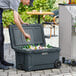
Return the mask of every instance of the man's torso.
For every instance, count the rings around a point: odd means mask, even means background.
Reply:
[[[19,7],[20,0],[0,0],[0,8],[5,9],[11,9],[17,11],[18,11],[18,7]]]

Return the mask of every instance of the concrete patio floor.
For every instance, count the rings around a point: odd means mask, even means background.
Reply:
[[[74,67],[62,64],[61,68],[59,69],[53,69],[41,70],[28,72],[20,70],[17,70],[15,67],[16,67],[15,60],[15,53],[13,49],[11,48],[9,36],[8,29],[4,29],[5,39],[5,43],[4,47],[5,51],[4,50],[5,56],[5,60],[9,62],[14,63],[14,67],[9,67],[11,68],[8,70],[0,70],[0,76],[76,76],[76,67]],[[57,37],[53,37],[49,39],[46,39],[46,44],[48,44],[48,43],[54,46],[58,47],[59,45],[59,30],[58,32],[59,28],[57,25],[56,29],[56,33]],[[47,28],[43,29],[46,31],[44,31],[46,35],[49,35],[50,31],[49,32],[50,29],[49,28],[45,29]]]

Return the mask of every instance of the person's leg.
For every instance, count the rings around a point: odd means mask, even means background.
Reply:
[[[3,30],[3,26],[1,22],[0,24],[0,60],[1,62],[4,58],[3,59],[4,55],[4,41]]]
[[[0,69],[6,69],[4,70],[10,69],[1,63],[1,62],[4,56],[3,51],[4,53],[3,48],[4,50],[3,46],[4,48],[3,42],[4,44],[4,38],[2,34],[2,30],[3,32],[2,27],[3,29],[2,22],[2,14],[3,10],[1,8],[0,11]]]
[[[9,63],[4,60],[4,38],[3,29],[2,18],[2,14],[3,10],[1,8],[0,10],[0,61],[3,65],[8,66],[13,66],[13,64]]]
[[[4,41],[3,28],[2,19],[2,15],[3,9],[0,9],[0,61],[3,59],[4,55],[4,50],[3,52],[4,48],[3,49],[4,46]]]

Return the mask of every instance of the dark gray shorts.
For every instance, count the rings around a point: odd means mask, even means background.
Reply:
[[[2,17],[3,9],[0,8],[0,23],[2,23]]]

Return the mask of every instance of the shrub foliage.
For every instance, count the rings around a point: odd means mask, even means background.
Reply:
[[[33,5],[34,6],[25,6],[27,5],[23,6],[23,5],[21,2],[18,10],[18,11],[21,17],[24,22],[32,24],[33,23],[37,23],[38,20],[37,15],[27,15],[26,12],[29,11],[35,10],[39,11],[41,7],[42,9],[42,11],[51,11],[55,9],[54,6],[54,5],[56,1],[57,0],[34,0]],[[14,23],[13,12],[12,10],[6,10],[8,11],[4,11],[3,14],[3,24],[5,27],[12,24],[11,23],[15,24]],[[50,16],[46,16],[46,20],[45,18],[46,22],[49,18],[50,21],[51,17]],[[41,17],[41,22],[43,22],[42,15]]]

